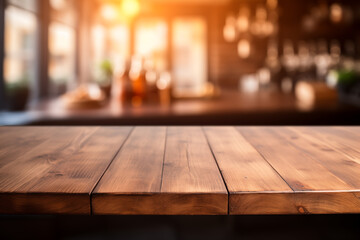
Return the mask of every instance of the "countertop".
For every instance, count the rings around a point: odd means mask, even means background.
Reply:
[[[360,213],[360,127],[354,127],[165,127],[128,127],[0,127],[0,214],[144,215],[215,215],[318,214]]]
[[[334,102],[330,102],[314,106],[311,108],[305,108],[298,104],[294,96],[290,94],[289,95],[265,91],[254,94],[246,94],[233,90],[223,90],[221,96],[211,99],[202,99],[174,100],[169,106],[164,106],[157,104],[147,104],[137,107],[133,107],[123,104],[117,100],[108,101],[103,107],[98,109],[76,110],[66,109],[60,99],[56,100],[44,101],[34,105],[27,112],[14,113],[6,112],[0,113],[0,125],[114,125],[210,125],[330,125],[359,124],[360,114],[360,108],[350,106]]]

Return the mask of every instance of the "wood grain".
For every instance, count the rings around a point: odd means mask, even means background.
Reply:
[[[360,179],[360,169],[356,163],[347,158],[347,156],[333,149],[319,139],[312,136],[307,137],[292,128],[276,127],[248,128],[242,127],[238,129],[245,137],[266,159],[290,186],[294,190],[294,194],[286,194],[280,197],[276,203],[283,208],[280,212],[274,211],[273,213],[303,214],[310,213],[340,213],[338,212],[355,213],[360,212],[358,193],[358,183]],[[259,195],[245,196],[235,204],[241,213],[248,212],[256,214],[259,210],[249,207],[244,203],[252,201],[255,203],[258,198],[262,199],[263,193]],[[308,132],[312,132],[313,128],[308,128]],[[266,213],[272,213],[268,207]],[[345,200],[341,204],[341,199]]]
[[[26,154],[29,151],[38,145],[49,139],[51,136],[47,132],[52,128],[46,127],[2,127],[0,130],[0,164],[0,168],[22,155]],[[59,128],[51,130],[56,132],[60,132],[63,130],[60,126]]]
[[[326,191],[322,192],[314,191],[301,191],[303,192],[285,193],[273,193],[265,192],[242,194],[239,195],[235,198],[233,198],[231,204],[236,211],[236,215],[263,215],[286,214],[297,214],[301,215],[306,214],[351,214],[360,212],[360,191],[349,191],[341,192],[343,191],[336,192]],[[268,201],[264,201],[265,198]]]
[[[38,132],[39,136],[44,135],[51,136],[47,140],[35,146],[24,154],[9,160],[7,154],[0,161],[6,163],[1,165],[0,172],[0,213],[43,214],[50,214],[54,213],[67,214],[90,214],[90,195],[94,187],[104,172],[131,130],[131,128],[125,128],[72,127],[68,128],[53,128],[45,129],[47,134]]]
[[[352,187],[328,170],[326,165],[317,158],[318,148],[310,146],[310,143],[296,133],[288,131],[283,128],[269,127],[248,128],[243,127],[238,128],[244,136],[266,159],[295,191],[310,191],[314,190],[318,191],[327,190],[349,190],[353,189]],[[327,151],[323,151],[324,155]]]
[[[212,149],[225,180],[230,195],[229,200],[230,214],[243,214],[242,207],[237,204],[240,200],[242,195],[245,194],[263,192],[268,192],[269,194],[258,200],[258,204],[272,204],[274,212],[284,211],[282,209],[278,210],[279,207],[282,208],[283,206],[277,206],[276,203],[271,203],[272,199],[266,197],[272,197],[272,193],[292,193],[292,189],[287,184],[281,177],[267,162],[257,151],[254,147],[249,144],[233,127],[204,127],[205,131]]]
[[[283,128],[279,131],[283,136],[288,138],[291,137],[293,138],[293,143],[299,149],[314,159],[320,164],[324,166],[327,170],[341,180],[349,185],[352,189],[360,189],[360,163],[350,158],[341,152],[336,150],[331,146],[325,142],[321,139],[314,137],[308,137],[301,133]],[[325,190],[333,190],[330,186]],[[329,132],[331,129],[329,127]]]
[[[296,132],[300,134],[305,138],[313,142],[320,142],[330,148],[344,155],[354,161],[360,164],[360,145],[359,141],[360,137],[360,128],[352,127],[314,127],[310,128],[302,127],[292,127],[291,130]]]
[[[181,209],[180,214],[227,214],[228,210],[228,198],[227,190],[224,183],[216,162],[201,127],[169,127],[167,133],[167,139],[161,192],[176,196],[180,193],[186,195],[183,199],[179,198],[174,206],[174,209]],[[192,208],[186,209],[176,206],[183,202],[187,203],[191,203]],[[197,199],[198,202],[192,203],[193,199]]]
[[[161,182],[165,147],[166,127],[136,127],[125,144],[97,186],[93,193],[92,200],[94,214],[130,214],[129,209],[137,209],[138,206],[145,207],[147,201],[141,202],[141,196],[146,196],[150,197],[155,193],[159,193],[161,188]],[[137,201],[129,201],[128,196],[133,197],[138,195]],[[147,211],[152,211],[153,205],[149,205]],[[141,213],[134,211],[135,214]]]
[[[92,214],[148,215],[279,214],[323,214],[360,213],[360,127],[154,127],[19,127],[9,128],[1,127],[0,132],[0,214]]]
[[[148,128],[136,128],[124,146],[122,150],[100,182],[93,195],[93,208],[95,214],[151,214],[162,215],[177,214],[181,215],[208,214],[227,214],[227,192],[216,164],[201,128],[181,128],[177,127],[165,128]]]

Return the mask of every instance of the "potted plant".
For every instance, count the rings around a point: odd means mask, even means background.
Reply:
[[[28,80],[25,76],[24,78],[11,82],[6,83],[6,88],[7,106],[8,110],[13,111],[23,111],[27,108],[26,107],[30,93],[29,87],[28,84]]]
[[[110,95],[111,96],[112,83],[113,77],[113,68],[112,64],[109,60],[105,60],[101,62],[99,68],[99,75],[96,79],[96,81],[101,89],[109,99]]]

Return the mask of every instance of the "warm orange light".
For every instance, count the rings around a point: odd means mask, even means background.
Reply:
[[[238,54],[241,58],[245,59],[249,57],[251,52],[251,48],[250,43],[248,40],[244,39],[243,39],[239,41],[238,46]]]
[[[118,13],[116,7],[108,4],[104,4],[106,5],[103,5],[101,9],[101,13],[102,17],[106,20],[111,21],[115,20],[118,16]]]
[[[68,4],[68,1],[64,0],[50,0],[50,5],[57,10],[62,10],[66,8]]]
[[[271,10],[275,10],[278,6],[278,0],[267,0],[267,5]]]
[[[343,18],[343,9],[341,5],[339,4],[335,3],[331,5],[330,10],[330,18],[332,22],[337,23],[341,22]]]
[[[237,33],[236,32],[236,21],[235,17],[230,15],[230,16],[227,17],[225,27],[224,25],[223,33],[224,39],[229,42],[231,42],[235,41]]]
[[[140,10],[140,5],[138,1],[139,0],[123,0],[122,2],[121,9],[123,14],[128,17],[132,17],[138,14]]]
[[[239,32],[246,32],[248,30],[249,26],[249,19],[245,16],[239,16],[237,20],[237,27]]]

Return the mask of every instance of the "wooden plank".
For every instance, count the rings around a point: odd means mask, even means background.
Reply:
[[[274,193],[281,194],[288,194],[294,192],[280,176],[265,160],[257,151],[254,147],[249,144],[233,127],[205,127],[204,129],[208,138],[209,142],[224,178],[230,195],[229,202],[230,214],[252,214],[252,211],[244,211],[241,205],[238,205],[239,201],[241,202],[243,195],[247,196],[252,193],[266,192],[270,193],[258,200],[260,205],[271,204],[273,213],[283,213],[285,206],[277,205],[271,198]]]
[[[296,213],[300,214],[311,213],[338,213],[336,212],[356,213],[360,212],[360,205],[358,195],[358,186],[360,174],[360,170],[355,162],[350,161],[346,156],[335,151],[317,139],[309,139],[298,133],[285,128],[270,127],[254,128],[247,128],[243,127],[238,129],[245,137],[267,160],[290,186],[294,190],[294,194],[283,196],[276,201],[282,206],[287,206],[288,213],[285,209],[283,212],[289,214]],[[238,204],[239,208],[244,208],[246,202],[254,202],[263,195],[257,195],[251,196],[249,195],[242,199],[242,204]],[[249,211],[249,207],[245,208]]]
[[[25,154],[13,159],[9,161],[5,157],[0,160],[8,162],[0,168],[0,213],[5,214],[13,213],[28,214],[90,214],[90,194],[107,167],[130,132],[132,128],[126,128],[70,127],[65,128],[48,128],[47,133],[51,138],[36,146]]]
[[[360,128],[358,127],[305,127],[299,127],[290,129],[297,132],[310,141],[320,141],[324,145],[340,153],[346,155],[350,159],[360,164]]]
[[[163,176],[161,192],[174,195],[180,194],[185,195],[172,203],[179,214],[228,214],[228,194],[220,172],[210,149],[206,138],[201,127],[169,127],[167,134],[166,153],[164,163]],[[197,203],[189,204],[193,202],[192,198],[197,199]],[[188,208],[180,208],[183,204],[188,205]]]
[[[48,133],[51,128],[45,127],[0,127],[0,168],[22,155],[33,149],[33,148],[47,140],[51,137]],[[55,129],[52,131],[62,131],[62,128]]]
[[[352,190],[353,188],[328,170],[326,166],[319,162],[317,158],[312,154],[315,153],[304,149],[303,145],[310,145],[307,141],[297,134],[293,132],[287,131],[280,127],[264,127],[248,128],[243,127],[238,128],[243,135],[266,159],[295,191],[313,191],[342,190]]]
[[[190,128],[173,127],[167,128],[151,128],[136,128],[131,136],[96,188],[93,195],[93,213],[98,214],[147,214],[162,215],[227,214],[227,191],[201,128],[196,127]]]
[[[351,190],[360,190],[360,165],[358,162],[354,161],[341,152],[334,149],[328,144],[321,139],[314,137],[309,137],[302,133],[284,128],[279,129],[281,130],[277,130],[278,133],[290,142],[292,138],[292,144],[300,150],[312,158],[320,164],[339,179],[348,184],[351,188]],[[332,189],[332,183],[328,182],[326,183],[329,185],[327,190],[340,190],[338,189]],[[332,131],[329,127],[327,131]],[[309,128],[310,132],[313,128]],[[359,143],[360,141],[360,137],[358,137]]]
[[[352,135],[352,137],[355,133],[358,136],[360,136],[360,127],[354,127],[348,126],[344,127],[338,126],[340,127],[331,127],[330,130],[337,129],[339,129],[342,135],[345,132],[350,132]],[[326,127],[316,127],[319,128],[328,128]],[[347,136],[349,136],[348,134]]]
[[[240,195],[230,203],[236,206],[237,211],[236,214],[249,215],[262,215],[285,214],[351,214],[360,212],[360,191],[322,191],[297,191],[297,192],[285,194],[283,193],[274,193],[264,192],[244,194]],[[263,200],[267,198],[267,202]]]
[[[166,131],[166,127],[136,127],[125,144],[100,181],[92,194],[92,208],[94,214],[155,214],[155,211],[160,203],[154,201],[152,196],[160,192],[165,147]]]

